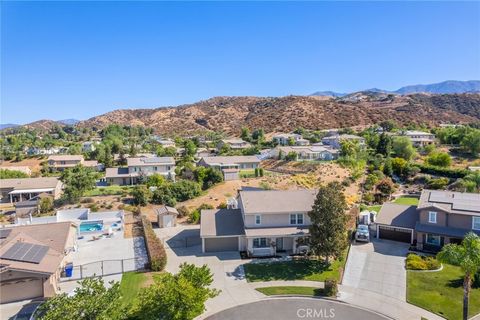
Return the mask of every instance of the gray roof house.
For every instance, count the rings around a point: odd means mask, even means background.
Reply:
[[[211,157],[205,157],[201,158],[197,164],[200,166],[216,168],[222,171],[224,175],[224,180],[234,180],[239,179],[239,170],[246,169],[254,169],[260,167],[260,159],[256,156],[213,156]]]
[[[389,203],[383,205],[380,211],[376,222],[377,226],[377,237],[406,242],[414,244],[419,250],[432,251],[439,251],[444,244],[453,243],[460,243],[467,232],[473,232],[480,235],[480,194],[474,193],[468,193],[434,190],[423,190],[419,200],[418,206],[403,206]]]
[[[251,256],[273,256],[280,252],[291,253],[297,253],[306,249],[297,241],[308,235],[308,228],[310,221],[308,214],[312,207],[316,196],[316,190],[251,190],[239,190],[234,207],[228,209],[202,210],[201,215],[201,228],[202,248],[203,252],[234,251],[245,251]]]
[[[63,188],[63,184],[57,177],[41,177],[39,178],[26,178],[4,179],[0,180],[0,199],[2,203],[9,202],[11,203],[21,201],[28,200],[37,196],[42,193],[46,193],[52,195],[56,199],[60,198]]]
[[[144,176],[148,176],[154,174],[159,174],[164,176],[169,179],[174,180],[175,178],[175,161],[173,157],[132,157],[127,159],[127,167],[120,167],[106,168],[105,178],[108,184],[115,185],[136,185]]]

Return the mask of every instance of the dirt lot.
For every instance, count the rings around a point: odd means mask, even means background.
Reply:
[[[18,162],[12,161],[4,161],[0,163],[0,165],[5,166],[27,166],[32,170],[32,174],[37,173],[39,173],[41,168],[41,163],[47,159],[43,158],[39,157],[40,158],[29,158]]]
[[[274,172],[271,176],[267,176],[260,178],[253,178],[224,182],[208,190],[205,195],[177,204],[177,207],[185,206],[190,210],[196,208],[205,203],[217,207],[220,203],[225,203],[228,198],[235,196],[237,192],[242,186],[267,188],[281,190],[308,189],[316,188],[321,184],[337,181],[341,182],[350,175],[348,169],[344,169],[335,163],[317,163],[272,161],[268,161],[264,167],[268,169],[272,168],[283,173],[278,173]],[[345,192],[347,197],[347,201],[351,204],[358,200],[359,187],[358,183],[354,183],[346,188]]]

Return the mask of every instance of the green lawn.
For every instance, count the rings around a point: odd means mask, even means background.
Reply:
[[[122,279],[120,283],[120,288],[122,295],[122,300],[126,303],[128,303],[134,299],[139,292],[142,287],[147,279],[146,273],[138,272],[127,272],[122,275]]]
[[[463,275],[459,267],[444,264],[444,270],[437,272],[419,272],[407,271],[407,301],[413,304],[445,317],[450,320],[461,319],[462,315],[463,289]],[[469,317],[474,315],[480,313],[480,288],[475,288],[471,290],[469,310]]]
[[[395,200],[394,203],[398,204],[409,205],[413,205],[417,206],[418,205],[419,199],[414,197],[407,197],[403,196],[405,197],[400,197]]]
[[[378,213],[380,210],[382,206],[383,205],[371,205],[373,206],[369,206],[368,205],[367,210],[372,211],[374,211]]]
[[[283,280],[300,280],[323,281],[330,278],[340,280],[340,269],[344,267],[345,259],[335,261],[328,267],[320,260],[306,260],[301,260],[283,261],[281,262],[246,264],[244,266],[247,281],[252,282],[264,281]]]
[[[129,186],[123,186],[113,185],[111,186],[101,187],[97,187],[84,193],[84,197],[100,196],[105,195],[121,195],[125,192],[129,191],[131,187]]]
[[[268,296],[279,295],[295,295],[316,296],[320,296],[324,295],[323,289],[321,288],[310,287],[296,286],[278,286],[274,287],[269,287],[257,288],[256,290]]]

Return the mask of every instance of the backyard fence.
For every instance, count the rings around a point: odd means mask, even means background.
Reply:
[[[81,265],[73,266],[73,271],[71,277],[66,277],[63,273],[63,269],[61,270],[62,274],[62,281],[78,280],[91,277],[98,277],[110,275],[119,274],[130,271],[137,271],[146,270],[145,265],[149,262],[145,258],[140,257],[136,258],[124,259],[111,260],[107,260],[97,261]]]

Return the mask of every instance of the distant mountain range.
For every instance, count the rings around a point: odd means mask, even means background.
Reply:
[[[1,130],[18,127],[21,126],[27,126],[32,128],[43,129],[46,127],[50,127],[56,124],[63,126],[73,126],[80,122],[80,120],[74,119],[67,119],[63,120],[59,120],[57,121],[49,120],[41,120],[33,122],[28,124],[22,125],[9,123],[7,124],[0,124],[0,130]],[[48,125],[45,125],[46,122],[48,122]]]
[[[431,84],[427,84],[413,85],[406,86],[394,91],[390,91],[376,88],[361,90],[364,92],[375,92],[399,94],[403,95],[407,94],[420,93],[445,94],[466,93],[476,93],[480,92],[480,80],[461,81],[449,80],[443,82]],[[331,91],[318,91],[310,95],[314,96],[320,96],[343,97],[348,95],[352,93],[342,93]]]

